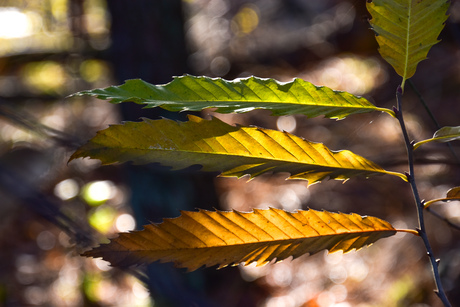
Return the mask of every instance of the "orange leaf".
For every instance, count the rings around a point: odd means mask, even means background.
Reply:
[[[325,211],[308,210],[292,213],[273,208],[266,210],[256,209],[250,213],[201,210],[197,212],[183,211],[180,217],[165,220],[161,223],[148,225],[143,230],[130,233],[122,233],[118,238],[82,254],[91,257],[101,257],[115,266],[126,266],[157,261],[166,262],[174,262],[176,266],[187,268],[190,272],[202,266],[219,266],[219,268],[240,263],[263,265],[274,259],[279,261],[291,256],[295,258],[306,253],[313,254],[325,249],[331,252],[341,251],[346,252],[367,246],[382,238],[394,235],[397,231],[386,221],[373,217],[362,217],[356,214],[333,213]]]

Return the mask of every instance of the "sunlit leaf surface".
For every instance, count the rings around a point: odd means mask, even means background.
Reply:
[[[285,172],[291,174],[290,178],[305,179],[312,183],[328,178],[344,180],[358,175],[367,176],[375,174],[392,174],[405,179],[405,175],[387,171],[370,161],[347,150],[333,152],[322,144],[310,142],[286,132],[252,127],[236,127],[225,123],[217,119],[207,120],[189,115],[189,122],[178,122],[168,119],[154,120],[146,119],[142,122],[127,122],[121,125],[114,125],[100,132],[72,155],[71,159],[88,156],[100,160],[105,164],[132,161],[136,164],[159,163],[177,170],[186,168],[193,165],[201,165],[203,171],[222,172],[221,176],[236,177],[247,175],[254,177],[267,172]]]
[[[279,261],[291,256],[295,258],[307,253],[313,254],[322,250],[347,252],[367,246],[382,238],[394,235],[396,231],[388,222],[374,217],[362,217],[356,214],[333,213],[325,211],[308,210],[292,213],[273,208],[266,210],[255,210],[249,213],[200,210],[196,212],[183,211],[179,218],[164,219],[162,223],[147,225],[143,230],[130,233],[121,233],[119,237],[82,255],[92,257],[101,257],[115,266],[126,266],[157,261],[166,262],[173,262],[178,266],[192,271],[204,266],[208,267],[217,265],[223,267],[240,263],[263,265],[274,259]]]
[[[438,42],[438,37],[442,29],[447,18],[446,14],[450,1],[442,0],[374,0],[366,5],[372,17],[370,21],[372,27],[376,34],[376,38],[380,47],[379,52],[386,61],[391,64],[398,74],[403,77],[402,87],[404,88],[404,82],[413,75],[419,62],[425,59],[431,47]]]
[[[73,94],[77,96],[90,95],[102,99],[106,99],[114,103],[130,101],[140,104],[144,104],[148,107],[160,107],[170,111],[198,111],[208,108],[215,108],[218,113],[242,113],[257,109],[271,110],[273,115],[303,114],[312,117],[323,115],[327,117],[340,119],[352,114],[370,112],[378,110],[394,115],[390,110],[376,107],[364,98],[356,96],[346,92],[335,91],[323,86],[319,87],[300,79],[295,79],[290,82],[282,83],[275,80],[252,77],[230,81],[219,78],[197,77],[187,75],[179,77],[175,77],[173,81],[164,85],[153,85],[139,79],[129,80],[123,85],[85,91]]]
[[[439,142],[448,142],[456,140],[460,140],[460,126],[452,127],[447,126],[440,129],[434,133],[433,138],[421,141],[414,144],[414,149],[418,148],[421,145],[430,142],[434,141]]]

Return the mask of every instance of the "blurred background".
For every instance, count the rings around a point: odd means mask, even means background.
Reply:
[[[129,103],[118,106],[88,98],[65,98],[76,91],[124,83],[125,79],[138,78],[157,84],[167,83],[176,75],[188,73],[233,79],[252,75],[288,81],[295,77],[366,97],[378,106],[390,108],[395,104],[395,90],[401,80],[379,56],[373,32],[369,28],[365,1],[245,0],[165,0],[150,1],[60,0],[14,1],[2,0],[0,4],[0,306],[264,306],[268,307],[441,306],[435,294],[429,265],[421,240],[409,234],[399,234],[360,251],[342,255],[321,253],[262,267],[211,268],[188,273],[169,264],[155,264],[124,271],[110,267],[104,260],[80,258],[79,253],[122,232],[141,228],[144,224],[179,215],[179,210],[210,209],[243,209],[275,207],[290,210],[311,208],[371,215],[386,219],[398,228],[414,228],[418,225],[410,188],[398,178],[381,177],[353,179],[345,183],[328,181],[308,187],[306,181],[285,181],[286,175],[262,176],[253,180],[214,177],[208,174],[169,172],[155,165],[136,167],[129,165],[101,166],[98,161],[81,159],[67,163],[72,151],[108,125],[141,117],[185,119],[184,114],[173,114],[160,110],[146,110]],[[231,124],[249,124],[292,132],[311,141],[321,142],[333,150],[349,149],[370,159],[391,170],[405,171],[405,150],[397,122],[385,114],[377,113],[351,116],[343,121],[299,116],[272,117],[269,112],[259,111],[236,115],[220,115],[206,109],[201,115],[205,117],[216,116]],[[448,22],[441,36],[442,42],[431,49],[428,61],[421,62],[413,81],[441,126],[459,126],[458,89],[460,85],[460,5],[453,1]],[[417,177],[422,198],[427,200],[444,196],[449,188],[460,185],[458,142],[453,142],[452,151],[444,144],[428,145],[417,151]],[[440,266],[444,284],[453,305],[460,305],[460,249],[458,229],[427,213],[427,225],[436,256],[442,259]],[[405,117],[412,138],[419,140],[431,137],[437,129],[411,86],[407,84],[404,100]],[[432,209],[455,225],[460,225],[460,207],[458,202],[434,204]]]

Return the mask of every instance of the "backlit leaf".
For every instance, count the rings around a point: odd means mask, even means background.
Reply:
[[[127,122],[121,125],[114,125],[100,132],[72,155],[71,159],[88,156],[100,160],[105,164],[132,161],[136,164],[159,163],[175,170],[183,169],[193,165],[201,165],[203,171],[222,172],[221,176],[236,177],[247,175],[254,177],[267,172],[286,172],[291,174],[290,178],[305,179],[312,183],[328,178],[344,180],[358,175],[367,176],[375,174],[391,174],[406,179],[403,174],[386,171],[374,163],[347,150],[332,152],[322,144],[310,142],[286,132],[252,127],[236,127],[225,123],[215,118],[209,121],[189,114],[189,122],[178,122],[168,119],[154,120],[146,119],[142,122]]]
[[[127,80],[123,85],[85,91],[74,94],[74,96],[90,95],[116,103],[130,101],[140,104],[145,104],[147,108],[160,107],[170,111],[200,111],[207,108],[217,108],[215,112],[226,113],[242,113],[257,109],[271,110],[273,115],[303,114],[312,117],[323,115],[327,117],[340,119],[352,114],[370,112],[378,110],[394,115],[393,111],[382,108],[378,108],[362,97],[355,96],[347,92],[335,91],[323,86],[316,86],[299,78],[287,83],[282,83],[275,80],[252,77],[230,81],[219,78],[186,76],[175,77],[173,81],[164,85],[153,85],[139,79]]]
[[[397,231],[386,221],[373,217],[362,217],[356,214],[333,213],[325,211],[308,210],[292,213],[272,208],[267,210],[256,209],[249,213],[199,210],[199,212],[182,211],[179,218],[164,219],[162,223],[147,225],[143,230],[130,233],[121,233],[118,238],[84,253],[87,257],[101,257],[115,266],[126,266],[157,261],[166,262],[174,262],[176,266],[186,268],[191,272],[203,266],[216,266],[222,267],[243,263],[247,265],[255,261],[259,267],[275,259],[279,261],[292,256],[296,258],[306,253],[314,254],[322,250],[328,250],[329,252],[358,250],[373,243],[382,238],[394,235]]]
[[[430,142],[434,141],[439,142],[448,142],[456,140],[460,140],[460,126],[452,127],[447,126],[440,129],[434,133],[433,138],[421,141],[414,144],[414,149],[418,148],[421,145]]]
[[[436,202],[441,202],[439,201],[447,202],[456,200],[460,200],[460,187],[453,187],[455,188],[451,188],[446,194],[446,197],[442,198],[435,199],[428,201],[427,200],[424,204],[424,208],[426,208],[430,206],[432,204]]]
[[[367,7],[372,17],[370,23],[376,34],[376,39],[380,47],[379,51],[382,56],[396,71],[403,79],[401,87],[404,88],[405,81],[415,73],[417,64],[426,58],[430,48],[438,42],[438,37],[443,28],[447,17],[446,13],[449,6],[450,1],[442,0],[374,0],[370,3],[367,3]]]
[[[447,192],[447,195],[446,193],[447,198],[453,199],[455,198],[456,200],[460,199],[460,187],[455,187],[451,189]]]

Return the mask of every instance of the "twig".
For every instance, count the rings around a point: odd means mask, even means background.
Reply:
[[[419,226],[418,231],[424,243],[428,256],[430,260],[435,281],[436,287],[435,293],[436,293],[446,307],[452,307],[444,291],[438,268],[439,263],[434,256],[430,243],[427,236],[424,219],[424,208],[423,203],[420,198],[415,180],[413,150],[413,142],[410,141],[403,117],[402,104],[402,90],[399,85],[396,92],[397,106],[394,110],[401,127],[405,142],[407,151],[409,167],[409,173],[406,173],[407,178],[412,190],[414,197],[417,209]]]
[[[434,216],[438,218],[443,221],[451,227],[457,230],[460,230],[460,225],[453,223],[447,218],[439,213],[431,209],[431,207],[427,207],[425,210],[429,212]]]
[[[406,80],[410,86],[417,96],[434,124],[435,125],[437,130],[441,129],[441,128],[433,113],[431,111],[420,92],[418,90],[410,79]],[[460,159],[459,157],[454,150],[451,143],[447,141],[447,145],[452,154],[455,158],[460,165]]]

